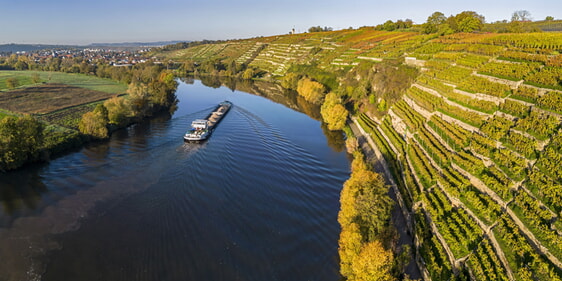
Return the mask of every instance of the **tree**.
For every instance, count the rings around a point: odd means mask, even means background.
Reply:
[[[392,31],[396,30],[397,26],[393,21],[389,20],[388,20],[381,26],[382,30],[388,31]]]
[[[10,77],[5,80],[6,87],[9,89],[13,89],[19,86],[19,82],[17,78],[13,77]]]
[[[235,76],[238,72],[238,68],[235,60],[232,60],[229,65],[227,71],[227,76]]]
[[[518,21],[523,21],[523,22],[532,20],[531,19],[531,14],[529,11],[525,10],[517,10],[519,11],[515,11],[512,15],[511,21],[513,22]]]
[[[554,19],[554,17],[550,16],[548,16],[544,19],[547,21],[553,21]]]
[[[18,168],[26,162],[30,160],[34,160],[38,158],[39,152],[43,142],[43,125],[38,121],[28,114],[22,117],[16,117],[10,116],[3,118],[0,122],[0,170],[6,170]]]
[[[392,199],[387,195],[388,189],[385,185],[384,180],[380,174],[370,171],[362,171],[360,176],[361,182],[358,183],[358,192],[356,197],[355,208],[357,211],[357,218],[361,227],[362,235],[367,238],[367,241],[374,241],[384,233],[390,219],[390,213],[392,206]]]
[[[485,19],[482,15],[480,15],[473,11],[464,11],[453,17],[453,15],[447,19],[447,22],[451,28],[457,32],[472,32],[476,31],[481,30],[484,25]]]
[[[107,110],[107,115],[109,124],[113,124],[118,127],[122,127],[127,125],[128,119],[128,114],[130,110],[124,99],[120,97],[114,96],[104,102],[104,106]]]
[[[302,96],[308,101],[314,104],[321,104],[324,97],[324,94],[326,90],[324,85],[311,79],[307,77],[303,77],[303,78],[299,80],[297,87],[297,92]]]
[[[301,75],[298,74],[293,72],[289,72],[284,76],[282,81],[281,82],[282,87],[286,88],[287,89],[291,89],[296,90],[298,85],[298,81],[301,79]]]
[[[457,31],[462,32],[472,32],[481,29],[483,25],[481,21],[480,22],[478,18],[472,17],[465,17],[456,23],[458,23]]]
[[[447,19],[443,13],[439,12],[434,12],[433,14],[428,17],[426,22],[422,26],[422,32],[426,34],[435,33],[439,30],[439,26],[445,23]]]
[[[347,280],[368,281],[389,281],[396,280],[394,276],[392,276],[391,271],[394,262],[393,253],[389,250],[385,249],[380,241],[373,241],[375,242],[370,242],[363,246],[360,253],[353,263],[352,266],[352,277]]]
[[[327,124],[328,130],[342,130],[346,123],[348,112],[342,104],[340,99],[335,93],[331,92],[326,95],[325,100],[321,108],[321,114],[323,119]]]
[[[139,83],[130,83],[127,92],[129,95],[129,106],[132,112],[132,116],[138,117],[142,118],[146,116],[150,113],[150,94],[148,93],[148,89],[147,85]]]
[[[170,72],[165,71],[161,72],[156,81],[154,81],[148,84],[148,88],[150,95],[150,100],[157,110],[165,109],[169,109],[171,111],[175,110],[175,107],[178,101],[175,92],[177,87],[177,83],[174,78],[174,75]]]
[[[107,121],[107,116],[103,116],[103,111],[95,111],[88,112],[83,115],[79,124],[79,129],[81,133],[85,134],[98,139],[104,139],[108,137]]]
[[[411,28],[413,25],[413,21],[411,19],[408,19],[404,20],[397,20],[396,23],[396,28],[399,29],[404,29]]]
[[[17,59],[19,60],[15,63],[14,68],[17,70],[27,70],[29,67],[27,62],[23,60]]]
[[[359,227],[355,222],[350,224],[342,227],[338,244],[339,246],[338,250],[340,258],[340,273],[344,276],[348,277],[353,276],[353,263],[356,258],[359,254],[361,250],[362,243],[362,239],[361,235],[359,231]]]
[[[310,27],[308,30],[309,33],[318,32],[332,31],[333,29],[330,27],[325,26],[323,29],[321,26],[312,26],[314,27]]]

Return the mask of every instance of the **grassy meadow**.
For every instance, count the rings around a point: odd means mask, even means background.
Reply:
[[[65,84],[71,86],[84,88],[92,90],[116,94],[123,94],[127,89],[127,85],[107,79],[82,74],[78,74],[57,72],[31,71],[0,71],[0,91],[4,91],[8,90],[5,81],[9,78],[15,78],[18,80],[19,88],[32,86],[38,84],[34,84],[32,78],[35,74],[39,75],[40,80],[40,84],[45,83],[54,83]]]

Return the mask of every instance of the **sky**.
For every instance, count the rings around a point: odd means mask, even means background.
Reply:
[[[145,42],[168,41],[185,41],[229,39],[239,39],[263,36],[286,34],[294,28],[298,32],[306,32],[310,26],[331,27],[335,30],[365,26],[375,26],[388,20],[411,19],[416,23],[423,23],[434,11],[440,11],[447,16],[457,14],[463,11],[474,11],[484,16],[487,22],[510,19],[514,11],[521,10],[529,11],[533,20],[542,20],[551,15],[556,19],[562,19],[562,0],[427,0],[423,1],[407,0],[194,0],[16,0],[1,0],[0,5],[0,44],[16,43],[27,44],[67,44],[86,45],[92,43]]]

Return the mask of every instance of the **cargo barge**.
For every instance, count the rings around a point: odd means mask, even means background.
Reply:
[[[228,101],[224,101],[219,104],[205,119],[197,119],[192,121],[191,128],[184,136],[184,141],[199,141],[206,140],[210,136],[214,129],[230,109],[232,107],[232,103]]]

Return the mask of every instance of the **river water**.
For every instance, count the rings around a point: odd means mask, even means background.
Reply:
[[[179,108],[172,116],[160,116],[115,133],[108,142],[91,145],[45,164],[29,167],[22,170],[0,175],[0,280],[271,280],[340,280],[337,254],[339,195],[343,183],[349,175],[349,159],[343,150],[341,134],[325,133],[318,120],[318,109],[294,95],[285,94],[273,85],[228,82],[229,88],[216,81],[187,80],[178,87]],[[222,100],[231,100],[234,105],[207,142],[200,144],[184,143],[182,136],[193,119],[204,117]]]

